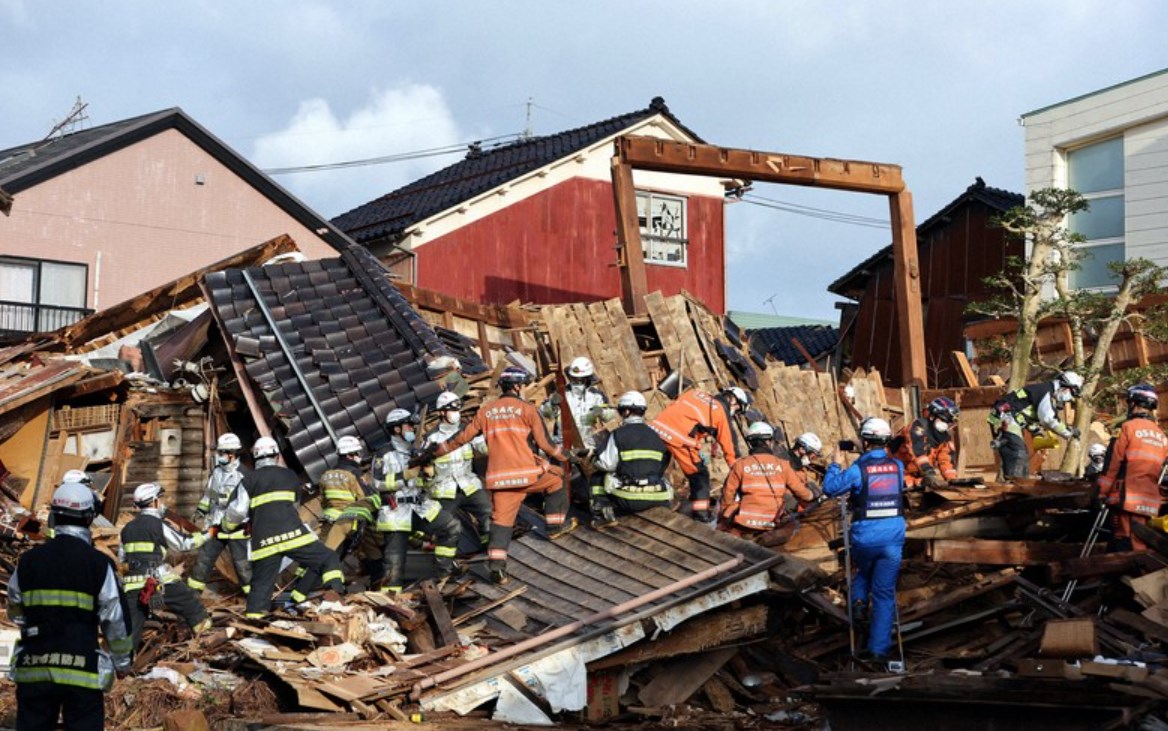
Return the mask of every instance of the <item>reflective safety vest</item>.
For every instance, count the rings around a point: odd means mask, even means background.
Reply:
[[[666,444],[654,429],[642,421],[628,421],[613,431],[599,447],[602,452],[614,448],[619,461],[614,472],[607,476],[600,490],[616,497],[634,501],[655,501],[666,504],[672,501],[673,493],[665,478],[665,471],[670,459],[670,453]]]
[[[112,667],[100,668],[98,630],[102,618],[99,614],[99,598],[104,584],[113,569],[111,560],[83,540],[67,535],[61,535],[40,546],[28,550],[20,558],[16,572],[21,601],[17,607],[9,607],[10,614],[22,617],[21,636],[13,663],[12,678],[18,683],[39,683],[44,682],[102,691],[105,683],[112,682]],[[124,656],[130,654],[131,646],[127,624],[125,636],[109,639],[111,652]],[[120,603],[124,612],[124,597]]]
[[[321,476],[319,482],[324,505],[322,516],[326,521],[336,521],[346,507],[365,496],[367,491],[361,479],[360,468],[347,459],[343,458],[338,466],[324,472]]]
[[[228,501],[235,490],[251,473],[237,461],[228,465],[216,465],[211,473],[204,494],[197,507],[200,512],[207,514],[206,523],[207,527],[220,525],[225,512]],[[220,534],[219,539],[238,538],[246,537],[238,531],[233,534]]]
[[[853,494],[853,518],[858,521],[899,517],[903,515],[903,468],[899,461],[890,457],[877,457],[866,454],[856,460],[860,467],[861,485],[859,492]]]
[[[257,561],[310,544],[318,540],[316,535],[303,524],[298,511],[300,500],[300,481],[296,473],[285,467],[273,464],[255,470],[247,486],[249,497],[249,511],[252,528],[251,543],[252,548],[251,559]]]
[[[129,573],[123,577],[123,587],[127,592],[141,590],[151,576],[165,584],[178,581],[180,577],[167,570],[160,570],[165,562],[167,548],[172,547],[178,550],[191,550],[200,546],[205,539],[202,533],[186,536],[167,526],[157,511],[150,509],[142,512],[124,527],[121,534],[121,551]]]
[[[1046,382],[1023,387],[1007,394],[996,401],[990,411],[988,418],[992,426],[996,428],[1002,420],[1012,420],[1020,426],[1025,427],[1030,424],[1038,423],[1038,407],[1045,396],[1049,396],[1055,406],[1053,393],[1055,389],[1054,383]]]
[[[1099,480],[1101,494],[1111,506],[1117,506],[1125,512],[1152,517],[1158,516],[1162,503],[1159,486],[1161,473],[1168,455],[1168,438],[1153,420],[1141,416],[1127,419],[1123,424],[1110,450],[1108,462]]]
[[[435,498],[441,500],[451,500],[456,498],[460,489],[464,495],[471,495],[483,488],[482,482],[473,469],[473,461],[478,443],[482,445],[479,451],[486,452],[485,443],[477,438],[433,460],[433,476],[426,480],[425,489]],[[446,442],[458,432],[458,427],[443,424],[426,436],[423,443],[427,445],[436,445]]]

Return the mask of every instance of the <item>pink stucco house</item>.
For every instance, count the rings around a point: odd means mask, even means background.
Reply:
[[[281,234],[289,235],[309,259],[333,257],[346,246],[345,235],[176,107],[0,151],[0,209],[9,215],[0,217],[0,337],[52,330],[75,321],[90,311],[105,308]]]

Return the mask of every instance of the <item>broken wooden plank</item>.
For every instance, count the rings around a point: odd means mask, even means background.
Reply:
[[[726,648],[700,655],[695,658],[684,658],[665,664],[656,675],[639,693],[639,699],[642,704],[649,707],[659,707],[673,705],[684,702],[696,692],[716,673],[724,666],[737,651],[737,648]]]
[[[1049,564],[1047,568],[1047,583],[1055,584],[1075,579],[1086,579],[1109,575],[1138,573],[1153,570],[1164,565],[1155,556],[1144,551],[1130,551],[1071,558]]]
[[[443,596],[431,580],[423,580],[420,585],[439,639],[443,646],[459,644],[458,635],[446,606]]]
[[[626,649],[599,659],[587,665],[590,672],[706,651],[732,641],[764,634],[766,630],[767,607],[762,604],[744,609],[732,609],[689,620],[664,637],[654,641],[644,640]]]
[[[927,557],[936,562],[1011,565],[1038,565],[1074,557],[1081,554],[1082,546],[1078,544],[1050,543],[1031,541],[1005,541],[970,539],[939,539],[928,542],[926,553]]]

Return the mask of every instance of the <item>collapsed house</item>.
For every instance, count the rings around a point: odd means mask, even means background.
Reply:
[[[298,261],[293,241],[281,237],[57,331],[0,351],[0,500],[5,506],[0,571],[6,578],[21,550],[37,538],[47,496],[66,469],[87,469],[105,496],[107,523],[95,528],[97,546],[113,552],[131,488],[145,480],[164,484],[178,513],[189,516],[204,487],[215,435],[227,430],[280,438],[287,461],[311,483],[329,463],[337,436],[358,435],[373,453],[385,446],[384,415],[396,407],[425,411],[445,386],[460,390],[469,409],[492,397],[492,377],[511,363],[536,373],[528,398],[542,401],[562,364],[587,354],[610,395],[632,389],[650,394],[650,417],[669,401],[657,387],[672,374],[709,390],[739,384],[788,437],[814,430],[827,444],[854,438],[859,418],[878,414],[901,426],[922,401],[944,392],[963,406],[957,438],[960,471],[986,478],[985,486],[936,489],[914,498],[900,588],[900,634],[909,673],[890,675],[852,664],[836,502],[813,506],[755,543],[707,528],[664,508],[629,517],[604,532],[584,527],[561,541],[548,542],[541,516],[526,507],[511,553],[514,581],[505,588],[490,583],[477,561],[468,576],[439,585],[426,579],[430,554],[413,550],[408,569],[417,582],[397,599],[355,583],[345,598],[321,597],[304,613],[256,623],[240,617],[238,596],[211,600],[215,631],[194,639],[171,623],[151,624],[135,664],[140,676],[119,682],[110,699],[111,727],[295,727],[416,719],[463,728],[488,718],[526,727],[559,720],[609,724],[654,722],[685,728],[867,727],[884,714],[899,728],[907,717],[943,727],[1088,727],[1155,715],[1168,697],[1161,644],[1168,641],[1168,539],[1152,533],[1153,551],[1089,555],[1082,546],[1091,521],[1088,484],[1051,472],[1038,482],[997,484],[984,415],[999,391],[991,387],[921,392],[886,387],[877,372],[834,374],[784,365],[688,295],[645,295],[645,315],[628,315],[619,301],[540,306],[486,306],[396,283],[363,248],[320,261]],[[449,355],[460,360],[461,374],[439,383],[432,364]],[[301,506],[309,523],[319,512],[318,497]],[[0,704],[11,710],[11,684]]]

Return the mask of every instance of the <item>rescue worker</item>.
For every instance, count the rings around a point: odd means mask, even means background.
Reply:
[[[375,517],[374,528],[384,539],[382,565],[378,577],[384,580],[384,591],[399,593],[403,590],[406,557],[411,535],[416,531],[434,537],[434,554],[440,578],[458,573],[460,569],[455,560],[461,529],[460,523],[421,487],[416,471],[410,466],[419,418],[406,409],[395,408],[386,416],[386,427],[390,434],[390,448],[374,462],[373,476],[380,494],[380,504]]]
[[[111,688],[114,674],[125,675],[131,671],[132,644],[129,610],[112,560],[92,546],[90,526],[96,514],[92,491],[78,483],[63,483],[54,491],[50,507],[56,526],[54,538],[23,553],[7,585],[7,615],[20,629],[21,637],[12,660],[11,675],[16,684],[17,717],[16,726],[19,731],[40,731],[56,728],[59,716],[63,714],[66,729],[85,731],[104,728],[104,692]],[[99,628],[110,651],[99,650]]]
[[[672,507],[673,489],[664,475],[671,458],[668,448],[657,432],[644,422],[647,405],[645,397],[638,391],[628,391],[619,398],[616,408],[623,424],[601,439],[593,463],[603,474],[603,478],[593,485],[590,505],[593,524],[598,526],[611,525],[618,516],[632,514],[655,507]]]
[[[750,400],[743,389],[730,386],[715,397],[695,388],[687,390],[665,408],[650,425],[662,438],[687,480],[689,488],[689,501],[694,519],[708,522],[710,518],[710,477],[705,458],[701,451],[704,439],[708,436],[717,442],[728,465],[732,467],[740,454],[736,428],[733,426],[734,416],[749,406]]]
[[[480,434],[484,436],[488,449],[488,465],[484,481],[492,499],[490,539],[488,545],[488,568],[491,580],[498,584],[508,583],[507,555],[517,515],[526,495],[536,493],[545,494],[545,517],[550,538],[557,539],[577,527],[576,519],[567,517],[569,495],[565,487],[563,470],[534,452],[531,441],[552,460],[562,462],[566,459],[559,447],[552,442],[536,408],[522,398],[520,388],[531,380],[524,368],[508,367],[499,376],[501,397],[481,407],[473,420],[456,435],[424,453],[420,461],[443,456],[469,443]]]
[[[988,418],[993,439],[991,445],[1000,455],[1003,476],[1007,479],[1014,477],[1026,477],[1030,474],[1029,453],[1023,435],[1023,428],[1037,434],[1046,428],[1066,440],[1079,438],[1078,427],[1067,427],[1059,418],[1056,409],[1075,400],[1080,394],[1084,381],[1080,375],[1072,371],[1064,371],[1051,382],[1028,385],[1007,394],[996,402],[991,409]]]
[[[195,565],[187,583],[195,591],[200,592],[204,590],[219,556],[225,549],[229,551],[241,589],[245,595],[249,592],[252,572],[247,549],[248,536],[242,528],[230,531],[222,529],[222,521],[229,498],[251,473],[240,461],[241,442],[238,436],[232,433],[225,433],[217,439],[215,464],[203,496],[196,507],[195,522],[202,521],[209,538],[199,550]]]
[[[565,370],[567,382],[566,397],[568,408],[581,439],[583,448],[590,451],[595,450],[597,426],[616,417],[616,412],[609,406],[608,395],[597,385],[594,365],[588,357],[581,356],[572,360]],[[540,408],[541,416],[555,420],[554,439],[563,444],[563,432],[561,424],[562,408],[560,395],[555,392]],[[564,445],[570,449],[573,445]]]
[[[154,482],[137,486],[133,493],[133,502],[141,512],[122,528],[118,558],[128,567],[123,583],[129,606],[134,652],[138,650],[145,621],[151,610],[164,608],[182,618],[196,635],[210,628],[211,621],[197,593],[181,580],[165,562],[168,549],[175,552],[186,552],[196,549],[206,541],[204,533],[189,535],[181,532],[163,520],[166,509],[162,501],[163,488]]]
[[[903,465],[885,450],[891,439],[891,430],[887,421],[871,416],[861,422],[859,433],[863,454],[849,467],[845,467],[845,454],[838,450],[826,473],[823,487],[826,495],[832,497],[847,495],[851,515],[849,541],[854,575],[851,579],[851,616],[856,623],[871,615],[867,650],[875,661],[887,660],[892,644],[892,634],[896,611],[896,588],[906,529],[903,513]]]
[[[324,536],[329,535],[334,524],[340,517],[345,508],[373,492],[361,469],[363,446],[359,438],[352,436],[342,436],[337,441],[337,461],[336,466],[324,472],[319,480],[324,506],[321,517]],[[328,546],[335,549],[339,542],[335,546],[326,538]]]
[[[817,497],[807,486],[799,472],[786,460],[775,455],[773,448],[774,428],[764,421],[757,421],[749,426],[745,437],[750,454],[735,462],[726,479],[722,493],[724,504],[722,517],[731,532],[739,535],[772,530],[778,526],[791,496],[805,503],[813,502]]]
[[[822,492],[819,482],[825,468],[817,464],[813,466],[813,460],[818,459],[822,456],[823,447],[821,439],[813,432],[805,432],[797,437],[789,448],[775,443],[773,453],[777,456],[788,461],[792,467],[804,481],[810,491],[817,495]],[[778,434],[780,428],[772,425],[772,431]],[[788,510],[792,510],[796,507],[788,502]],[[772,443],[778,441],[772,438]]]
[[[256,468],[247,480],[237,485],[225,508],[221,524],[222,531],[234,531],[250,520],[250,540],[252,564],[252,590],[247,597],[245,617],[262,619],[270,610],[273,591],[285,558],[298,563],[305,571],[291,593],[291,604],[303,602],[321,580],[328,589],[341,593],[345,590],[337,553],[328,549],[301,520],[298,510],[300,502],[300,480],[292,470],[278,464],[279,447],[272,437],[261,437],[252,445]]]
[[[1094,443],[1087,449],[1088,462],[1085,468],[1084,478],[1090,480],[1096,480],[1099,476],[1103,474],[1107,450],[1107,446],[1101,443]]]
[[[1147,550],[1147,545],[1131,531],[1134,523],[1147,523],[1149,519],[1157,517],[1163,504],[1160,487],[1165,461],[1168,457],[1168,439],[1158,425],[1155,416],[1159,397],[1152,386],[1141,383],[1130,387],[1127,392],[1128,416],[1121,426],[1108,451],[1103,472],[1098,481],[1100,496],[1112,510],[1113,534],[1113,550]]]
[[[906,488],[938,489],[947,487],[950,480],[956,479],[958,475],[954,466],[951,429],[959,414],[959,408],[954,401],[946,397],[939,397],[932,400],[926,408],[924,416],[905,426],[893,441],[891,450],[904,466]]]
[[[453,517],[460,508],[473,517],[477,525],[481,547],[485,549],[489,540],[491,521],[491,500],[473,466],[474,455],[485,455],[487,451],[485,439],[480,435],[469,443],[433,461],[431,474],[425,478],[426,491]],[[447,391],[438,396],[435,407],[441,416],[439,424],[422,439],[423,450],[443,443],[460,431],[462,402],[455,393]]]
[[[92,492],[94,498],[95,510],[95,518],[102,515],[104,506],[102,498],[92,486],[92,479],[86,472],[76,469],[70,469],[62,476],[61,484],[72,483],[76,483],[84,486]],[[51,512],[48,517],[45,535],[48,539],[54,537],[54,518]]]

